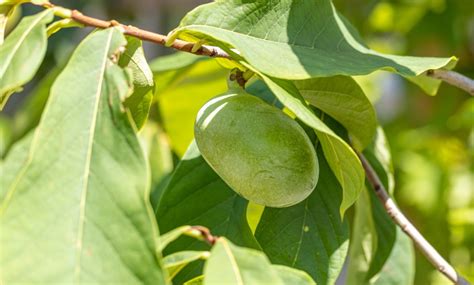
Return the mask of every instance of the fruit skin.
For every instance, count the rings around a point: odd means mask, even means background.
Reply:
[[[258,98],[242,91],[237,93],[233,92],[213,98],[202,107],[198,114],[195,126],[195,140],[202,155],[208,163],[231,188],[245,198],[252,202],[270,207],[287,207],[298,203],[308,197],[316,186],[319,174],[319,165],[313,145],[301,126],[277,108],[269,105]]]

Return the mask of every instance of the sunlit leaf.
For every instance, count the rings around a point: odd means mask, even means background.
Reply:
[[[126,115],[122,111],[120,98],[129,92],[131,84],[125,72],[109,59],[127,42],[118,29],[108,29],[91,34],[81,43],[52,87],[51,94],[40,123],[35,131],[26,160],[7,187],[7,193],[0,206],[0,225],[2,229],[0,259],[1,283],[134,283],[165,284],[164,276],[156,243],[157,229],[150,213],[152,209],[148,203],[148,173],[145,158],[135,133]]]
[[[323,77],[337,75],[360,75],[367,74],[379,69],[389,70],[405,76],[418,76],[430,69],[453,68],[457,58],[406,57],[379,53],[366,47],[353,27],[338,13],[330,0],[316,1],[310,0],[249,1],[239,0],[217,1],[211,4],[203,5],[187,14],[172,36],[192,41],[203,40],[210,44],[220,46],[237,57],[241,56],[259,71],[274,77],[289,79],[305,79],[313,77]],[[238,50],[239,55],[235,55],[231,47]]]
[[[277,272],[279,276],[282,280],[284,284],[315,285],[317,284],[314,281],[308,274],[303,271],[297,270],[293,268],[287,266],[277,265],[272,265],[273,269]]]
[[[176,240],[180,237],[188,232],[192,231],[192,227],[188,225],[184,226],[181,226],[170,231],[164,234],[159,237],[160,245],[160,251],[164,251],[162,250],[167,247],[170,243]]]
[[[162,56],[150,62],[150,67],[155,77],[156,93],[159,94],[167,89],[172,86],[175,81],[180,79],[182,75],[186,73],[188,70],[201,61],[210,60],[208,57],[200,56],[184,52],[177,52],[170,55]]]
[[[0,184],[0,203],[2,203],[7,192],[8,188],[14,180],[17,174],[26,162],[28,158],[28,154],[33,134],[31,132],[21,140],[14,144],[10,150],[5,158],[0,161],[0,171],[1,175]],[[4,139],[2,138],[2,144]]]
[[[223,93],[227,90],[226,77],[229,73],[213,60],[202,60],[190,66],[185,70],[181,70],[179,78],[174,80],[165,90],[157,92],[157,96],[161,115],[163,120],[164,126],[169,136],[172,147],[181,157],[194,137],[194,124],[197,113],[202,106],[211,98]],[[159,75],[156,80],[160,80]]]
[[[341,123],[350,134],[352,138],[352,143],[360,150],[364,149],[372,140],[376,132],[377,122],[375,111],[372,105],[356,82],[352,78],[345,76],[336,76],[327,78],[316,78],[294,82],[302,96],[311,104],[329,115]]]
[[[304,201],[294,206],[286,208],[265,208],[264,212],[256,230],[256,237],[263,250],[273,263],[286,265],[303,270],[310,274],[318,284],[333,284],[339,275],[345,260],[348,249],[349,228],[347,222],[342,222],[339,213],[339,208],[342,198],[342,190],[336,178],[319,150],[320,174],[318,183],[312,194]]]
[[[185,282],[184,285],[202,285],[204,280],[204,278],[203,274]]]
[[[180,271],[190,263],[197,260],[204,259],[208,258],[210,254],[208,251],[181,251],[169,255],[163,258],[164,267],[168,272],[168,277],[170,280],[176,276]]]
[[[53,11],[46,10],[36,15],[25,17],[8,37],[0,47],[0,110],[4,107],[10,95],[20,90],[22,85],[31,80],[43,60],[46,50],[47,45],[46,24],[53,20]]]
[[[277,272],[272,266],[266,256],[262,253],[256,250],[236,246],[224,238],[219,238],[217,242],[213,247],[211,251],[211,255],[205,264],[204,273],[204,285],[216,284],[215,285],[225,284],[229,285],[234,284],[238,285],[247,284],[265,284],[284,285],[283,281]]]
[[[13,118],[14,136],[15,140],[22,138],[27,133],[37,126],[40,120],[43,111],[46,105],[50,92],[51,87],[64,66],[60,66],[53,69],[43,78],[40,81],[32,91],[28,95],[16,111]]]

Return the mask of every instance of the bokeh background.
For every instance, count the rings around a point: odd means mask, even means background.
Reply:
[[[474,98],[453,87],[443,84],[436,96],[428,96],[417,87],[400,77],[386,72],[377,72],[368,76],[356,78],[376,106],[379,119],[385,130],[391,147],[396,177],[395,195],[400,206],[425,236],[461,273],[470,279],[474,278]],[[376,50],[393,54],[423,56],[457,56],[459,60],[456,70],[474,79],[474,0],[334,0],[336,8],[354,24],[370,47]],[[62,1],[58,0],[55,4],[78,9],[86,14],[104,19],[113,19],[153,31],[165,34],[178,25],[180,19],[192,8],[209,1],[182,0],[100,0]],[[0,115],[0,123],[21,129],[21,124],[25,124],[22,118],[35,112],[40,113],[46,92],[48,79],[64,64],[74,47],[91,29],[68,29],[60,32],[51,37],[46,59],[34,81],[26,86],[23,92],[11,98],[6,108]],[[448,284],[446,280],[417,252],[415,284]],[[168,54],[170,50],[157,45],[145,43],[145,52],[149,60]],[[25,5],[16,13],[26,15],[34,13],[39,9],[30,5]],[[12,141],[24,135],[24,131],[17,133],[2,130],[5,136],[12,136]],[[161,103],[173,105],[180,104],[186,101],[171,97]],[[226,84],[216,82],[215,93],[206,95],[217,95]],[[2,143],[0,150],[2,157],[7,152],[8,143]],[[210,91],[196,89],[193,95]],[[194,114],[182,115],[193,118]],[[41,99],[32,99],[32,94]],[[189,125],[188,121],[178,123]],[[184,126],[190,130],[193,126]]]

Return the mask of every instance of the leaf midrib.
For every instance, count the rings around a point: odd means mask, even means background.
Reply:
[[[237,264],[234,256],[227,242],[228,241],[222,240],[222,245],[227,255],[232,266],[232,271],[233,271],[236,278],[236,280],[237,284],[242,285],[244,285],[240,271]]]
[[[108,56],[113,34],[112,28],[109,33],[104,51],[103,61],[101,67],[100,77],[95,95],[95,99],[93,115],[90,130],[87,147],[87,153],[83,179],[84,179],[83,187],[81,195],[79,220],[78,227],[79,227],[76,240],[77,244],[76,253],[76,263],[74,273],[74,280],[80,283],[81,264],[82,252],[84,229],[86,205],[87,194],[88,190],[92,155],[95,131],[98,115],[98,109],[100,102],[102,88],[104,81],[104,77]]]
[[[233,31],[226,29],[213,26],[199,25],[193,24],[195,25],[189,25],[185,26],[178,30],[178,32],[181,31],[186,32],[186,30],[193,31],[193,26],[199,30],[194,30],[194,31],[203,32],[200,28],[209,29],[214,29],[246,37],[255,40],[268,42],[273,44],[277,44],[305,49],[312,50],[321,50],[327,52],[334,53],[333,50],[319,48],[315,46],[306,46],[280,41],[271,40],[250,35]],[[374,51],[367,49],[363,50],[369,54],[375,53]],[[339,40],[344,40],[345,38],[343,37]],[[344,52],[338,50],[337,53]],[[213,37],[213,35],[207,35]],[[352,47],[357,50],[355,47],[351,46]],[[353,51],[348,51],[351,53]]]

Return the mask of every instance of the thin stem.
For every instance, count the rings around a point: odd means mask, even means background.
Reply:
[[[152,32],[128,25],[124,25],[114,20],[110,21],[106,21],[87,16],[76,10],[72,10],[70,18],[77,22],[86,26],[104,29],[114,26],[120,26],[123,30],[124,34],[138,38],[142,40],[152,42],[164,46],[167,40],[167,36]],[[456,72],[447,70],[428,70],[426,75],[443,81],[466,91],[471,95],[474,95],[474,80],[467,77]],[[231,56],[227,52],[220,48],[215,46],[202,45],[197,49],[193,47],[197,44],[177,39],[169,46],[177,50],[204,56],[224,58],[231,59]],[[64,8],[48,3],[43,5],[44,7],[49,8],[55,7],[60,9],[69,10]]]
[[[474,96],[474,80],[471,79],[463,75],[453,71],[447,70],[443,70],[439,69],[441,70],[428,70],[426,74],[431,77],[441,80],[449,84],[457,87],[464,90],[470,94],[472,96]]]
[[[455,284],[464,285],[469,285],[470,283],[456,272],[454,268],[446,261],[405,216],[390,197],[388,193],[374,170],[363,154],[357,153],[365,170],[367,179],[372,186],[379,200],[380,200],[388,214],[397,225],[411,238],[415,245],[435,268]]]
[[[168,38],[166,36],[141,29],[133,26],[120,24],[116,21],[105,21],[87,16],[76,10],[73,10],[71,16],[73,20],[86,26],[87,26],[105,29],[114,26],[118,26],[122,28],[124,34],[138,38],[145,41],[156,43],[164,46]],[[169,47],[182,51],[192,53],[198,55],[203,55],[211,57],[215,57],[230,58],[230,55],[218,47],[202,45],[201,47],[193,51],[194,43],[192,43],[180,40],[175,40]]]

